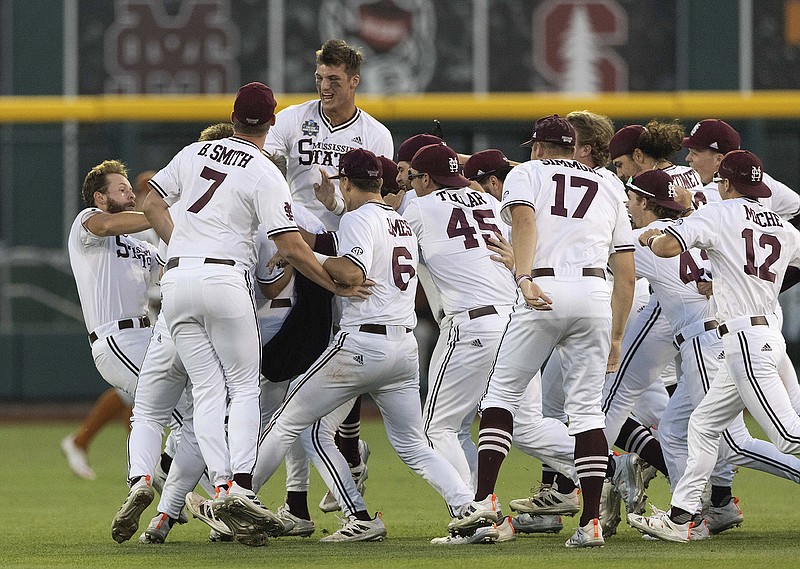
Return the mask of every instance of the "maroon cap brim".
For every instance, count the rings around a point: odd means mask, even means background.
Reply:
[[[450,187],[465,187],[471,184],[470,180],[459,174],[454,174],[446,176],[428,173],[429,177],[439,184]]]
[[[696,143],[691,140],[691,137],[684,137],[682,141],[682,147],[691,149],[700,150],[713,150],[716,152],[724,153],[720,151],[709,146]]]
[[[758,184],[754,185],[741,185],[741,187],[735,188],[742,194],[749,197],[760,198],[764,198],[769,197],[773,194],[770,189],[763,181]]]

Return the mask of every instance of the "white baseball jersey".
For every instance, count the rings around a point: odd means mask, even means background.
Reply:
[[[635,263],[637,277],[645,277],[650,284],[658,300],[659,305],[672,326],[672,334],[676,335],[682,328],[697,321],[714,316],[714,304],[698,291],[697,280],[709,280],[710,265],[698,248],[689,250],[676,257],[662,258],[655,256],[649,248],[638,244],[639,235],[649,229],[664,229],[672,224],[672,220],[656,220],[643,229],[634,230],[636,240]]]
[[[786,185],[763,172],[762,180],[770,189],[773,194],[769,197],[760,199],[764,206],[778,214],[785,220],[789,220],[800,214],[800,195]]]
[[[320,168],[332,176],[338,174],[339,157],[354,148],[364,148],[379,156],[393,157],[393,142],[390,131],[381,123],[360,109],[356,109],[356,113],[349,121],[334,127],[324,113],[319,100],[312,100],[305,103],[288,107],[277,114],[275,124],[268,133],[264,148],[265,152],[283,155],[287,160],[287,178],[294,200],[306,207],[320,219],[332,231],[338,227],[339,217],[328,211],[316,198],[312,185],[321,181]]]
[[[777,298],[787,266],[800,264],[800,233],[757,200],[745,198],[737,198],[709,205],[667,227],[664,231],[677,238],[683,251],[696,247],[707,251],[714,274],[714,295],[717,306],[717,317],[720,323],[742,315],[772,315],[777,307]]]
[[[420,244],[421,258],[430,271],[437,289],[440,294],[445,314],[450,315],[481,306],[514,304],[516,286],[510,271],[503,265],[489,258],[494,253],[486,247],[486,238],[499,234],[508,239],[508,226],[500,220],[500,203],[488,193],[480,192],[465,187],[441,189],[423,197],[418,197],[409,203],[403,216],[408,221]]]
[[[719,193],[718,182],[713,181],[700,188],[693,189],[693,204],[695,209],[699,209],[711,203],[718,203],[722,201],[722,197]]]
[[[130,318],[137,318],[148,314],[148,289],[158,276],[158,264],[156,260],[156,249],[153,245],[126,235],[100,237],[89,232],[84,225],[88,218],[103,211],[96,208],[87,208],[79,213],[72,225],[68,240],[68,249],[71,267],[75,278],[86,328],[90,332],[109,322]]]
[[[258,282],[265,284],[273,283],[284,274],[284,268],[276,266],[271,272],[268,268],[268,262],[278,251],[277,247],[272,240],[268,238],[263,226],[259,226],[256,236],[257,259],[254,269],[255,277]],[[293,204],[292,209],[297,225],[309,232],[318,234],[325,232],[325,227],[308,209],[299,204]],[[261,309],[270,304],[261,292],[260,288],[256,287],[255,296],[260,318],[267,316],[267,312]],[[294,295],[294,279],[293,277],[278,297],[292,299]]]
[[[560,159],[526,161],[512,169],[505,180],[502,207],[502,219],[511,225],[511,206],[522,204],[532,207],[535,211],[538,238],[534,259],[535,267],[557,267],[564,271],[579,273],[582,268],[605,268],[611,253],[634,250],[632,228],[619,190],[594,170],[574,160]],[[571,223],[563,223],[563,219],[569,219]]]
[[[252,266],[255,260],[255,236],[259,221],[264,225],[267,236],[271,238],[284,232],[297,230],[291,207],[291,198],[287,184],[277,167],[251,142],[235,136],[209,142],[197,142],[187,146],[176,155],[166,167],[153,176],[149,183],[169,203],[176,203],[177,208],[173,210],[174,229],[168,249],[169,257],[204,257],[233,260],[244,266]],[[214,207],[204,207],[212,201]]]
[[[403,326],[413,328],[416,324],[414,305],[417,282],[416,273],[418,258],[418,242],[408,222],[395,212],[391,206],[383,203],[369,201],[354,211],[344,214],[337,235],[339,256],[348,258],[362,270],[365,277],[377,283],[370,289],[372,293],[366,300],[342,298],[341,327],[369,324],[379,324]]]

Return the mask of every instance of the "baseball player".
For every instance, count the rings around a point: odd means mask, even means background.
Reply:
[[[741,140],[739,133],[727,123],[718,119],[705,119],[695,124],[689,135],[683,139],[682,145],[689,150],[686,159],[689,164],[698,174],[704,186],[694,192],[695,208],[701,207],[707,203],[713,203],[721,200],[714,174],[718,171],[719,164],[726,153],[740,148]],[[761,199],[765,206],[796,226],[800,221],[800,195],[765,172],[762,179],[770,189],[771,195]]]
[[[421,474],[440,492],[451,507],[459,509],[471,501],[471,492],[451,466],[425,443],[418,399],[418,366],[416,341],[411,331],[416,322],[413,305],[416,286],[417,241],[407,222],[382,201],[380,194],[381,164],[370,151],[358,149],[345,154],[339,164],[341,187],[348,209],[337,232],[338,248],[343,256],[320,259],[337,281],[352,283],[374,282],[373,293],[365,302],[344,301],[340,329],[329,348],[307,372],[293,383],[284,403],[271,420],[260,451],[256,474],[257,484],[275,472],[291,442],[303,431],[360,393],[369,392],[382,412],[390,441],[402,459],[412,468]],[[345,508],[348,518],[340,530],[321,541],[327,542],[381,540],[387,533],[380,516],[369,516],[350,476],[343,475],[332,486],[340,499],[344,495],[356,499]],[[332,457],[339,472],[349,472],[346,462],[340,457]]]
[[[776,315],[777,297],[787,266],[800,264],[800,233],[760,203],[758,199],[770,196],[770,189],[763,181],[763,169],[760,159],[750,152],[737,150],[727,153],[719,165],[721,202],[708,205],[675,225],[643,232],[638,240],[660,257],[674,257],[694,247],[707,251],[714,277],[717,322],[725,353],[725,364],[689,421],[689,454],[686,469],[673,494],[671,509],[667,512],[656,510],[651,517],[628,515],[629,521],[637,529],[664,540],[685,542],[689,540],[703,489],[716,462],[721,434],[744,408],[748,409],[778,449],[787,453],[800,452],[800,418],[777,371],[778,365],[785,354],[785,344]]]
[[[698,291],[697,279],[711,268],[697,250],[684,252],[678,257],[663,259],[656,257],[646,247],[636,246],[636,271],[650,282],[662,308],[673,329],[675,341],[681,352],[681,375],[678,386],[670,400],[659,425],[661,445],[669,470],[669,479],[674,485],[684,473],[686,462],[686,443],[689,415],[703,398],[723,359],[722,343],[716,333],[713,303]],[[715,474],[722,483],[715,482],[712,490],[725,486],[729,498],[733,474],[728,462],[764,471],[800,482],[800,460],[781,453],[770,443],[752,439],[740,414],[724,432]],[[662,229],[671,225],[670,219],[677,219],[685,207],[675,201],[675,187],[667,173],[656,170],[640,173],[628,183],[629,197],[628,207],[638,234],[649,228]],[[691,539],[702,539],[723,529],[718,523],[722,513],[712,505],[707,512],[709,522],[695,527]]]
[[[270,129],[264,148],[268,153],[276,153],[287,158],[287,178],[293,199],[307,208],[331,230],[336,229],[344,209],[341,193],[337,191],[334,211],[329,211],[315,197],[313,185],[320,182],[320,176],[336,175],[339,158],[352,148],[366,148],[377,155],[394,156],[391,133],[385,126],[356,106],[355,100],[363,57],[360,51],[354,49],[341,40],[327,40],[316,53],[315,81],[319,99],[286,108],[277,114],[274,128]]]
[[[96,166],[87,175],[82,186],[82,196],[87,208],[80,212],[72,226],[68,240],[70,263],[75,279],[96,367],[107,382],[133,396],[139,370],[151,334],[150,321],[147,315],[147,288],[157,276],[156,250],[152,245],[132,238],[127,235],[149,228],[150,223],[141,213],[134,211],[134,197],[124,164],[115,160],[108,160]]]
[[[254,257],[254,233],[260,221],[283,255],[298,269],[326,289],[346,294],[361,294],[361,290],[337,286],[316,260],[300,236],[294,223],[288,186],[275,165],[261,154],[266,134],[274,120],[275,101],[271,89],[260,83],[250,83],[239,90],[231,117],[236,136],[213,142],[197,142],[186,147],[149,181],[151,190],[143,201],[143,209],[162,239],[169,244],[169,256],[162,279],[163,309],[179,355],[191,379],[195,408],[195,427],[199,445],[216,491],[214,510],[233,531],[237,541],[254,546],[266,544],[266,531],[273,527],[283,528],[279,519],[260,504],[252,490],[252,474],[260,425],[259,400],[260,343],[251,292],[250,271]],[[178,203],[174,225],[164,199]],[[225,428],[226,396],[230,403],[227,437]]]
[[[619,191],[589,168],[574,160],[575,129],[564,119],[555,115],[536,121],[531,139],[524,144],[531,146],[531,160],[514,168],[505,180],[502,215],[512,226],[514,254],[518,269],[518,301],[499,345],[487,392],[481,402],[482,415],[479,436],[478,483],[473,508],[486,508],[497,500],[492,492],[503,460],[511,447],[514,416],[524,389],[555,347],[562,357],[566,411],[570,419],[569,431],[575,438],[575,462],[584,497],[584,508],[577,531],[565,544],[569,547],[587,547],[604,545],[598,510],[608,459],[600,399],[605,369],[614,370],[619,362],[620,343],[632,297],[634,277],[632,232]],[[456,528],[470,527],[480,521],[462,517],[451,523]],[[615,275],[613,294],[604,278],[607,263]]]

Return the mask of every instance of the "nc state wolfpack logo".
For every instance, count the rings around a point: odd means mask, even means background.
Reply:
[[[291,204],[289,202],[285,202],[284,205],[284,211],[286,216],[290,221],[294,221],[294,216],[292,210]]]

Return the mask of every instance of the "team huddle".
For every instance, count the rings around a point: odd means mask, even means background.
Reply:
[[[309,536],[316,530],[307,504],[311,463],[329,488],[318,507],[344,513],[343,526],[321,542],[380,541],[388,534],[380,513],[370,514],[364,498],[370,448],[360,437],[361,396],[368,393],[380,409],[390,443],[402,460],[441,494],[452,520],[435,545],[511,542],[517,533],[558,533],[565,515],[581,515],[567,548],[602,547],[623,520],[652,538],[681,542],[704,539],[742,523],[744,517],[732,492],[734,467],[751,467],[800,483],[800,387],[782,335],[778,294],[800,280],[800,195],[769,176],[732,127],[719,119],[702,120],[686,136],[680,123],[654,121],[615,130],[609,118],[583,110],[536,120],[529,140],[530,160],[516,165],[496,148],[460,155],[435,134],[417,134],[395,149],[390,131],[354,104],[362,56],[342,40],[329,40],[317,53],[315,77],[319,98],[275,113],[274,93],[260,82],[239,89],[229,123],[207,129],[134,193],[122,162],[110,159],[90,170],[81,191],[86,207],[72,225],[68,248],[96,366],[108,383],[134,398],[128,453],[129,494],[112,520],[112,538],[121,543],[137,534],[141,515],[159,493],[158,512],[138,539],[142,543],[164,543],[173,525],[194,517],[210,525],[209,539],[261,547],[272,536]],[[505,515],[494,489],[511,445],[542,462],[542,484],[533,495],[508,501],[516,516]],[[427,397],[421,406],[415,303],[419,283],[440,330],[429,368]],[[285,461],[287,503],[274,513],[262,505],[257,493]],[[660,471],[673,490],[671,508],[644,516],[646,486]],[[163,302],[153,322],[148,314],[148,288],[158,282]],[[770,439],[753,439],[742,418],[746,408]],[[157,247],[132,235],[151,228],[161,240]],[[686,167],[669,161],[682,147],[689,149]],[[476,416],[481,418],[477,443],[469,433]]]

